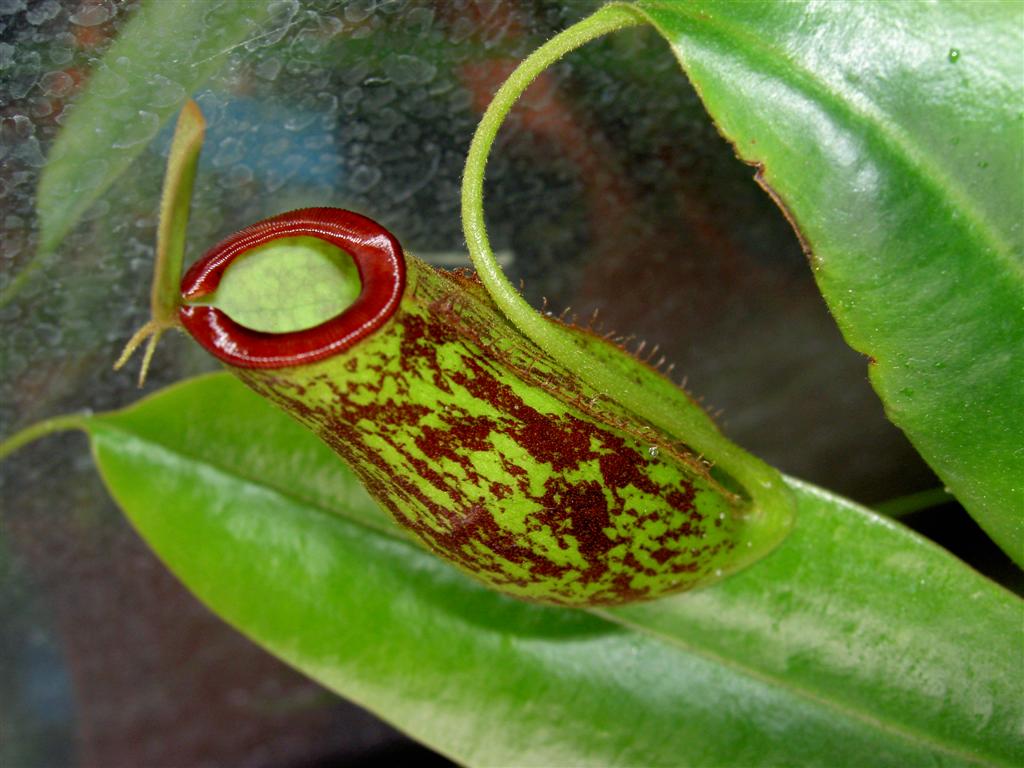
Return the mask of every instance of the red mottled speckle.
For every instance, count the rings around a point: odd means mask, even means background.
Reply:
[[[648,590],[634,588],[630,574],[655,574],[655,563],[668,573],[693,573],[714,548],[690,545],[703,535],[702,520],[694,505],[695,491],[689,482],[663,487],[649,477],[650,460],[644,447],[620,430],[593,421],[571,407],[544,414],[528,403],[498,372],[516,370],[494,353],[488,358],[452,315],[451,305],[435,304],[436,316],[425,317],[399,312],[388,332],[400,333],[401,365],[378,370],[379,378],[368,384],[363,376],[358,384],[321,378],[313,381],[331,396],[317,400],[290,381],[286,372],[248,371],[242,377],[254,388],[274,400],[320,434],[358,474],[371,493],[388,508],[396,520],[445,557],[494,584],[526,587],[535,583],[565,580],[563,591],[553,588],[543,595],[547,601],[578,602],[579,585],[600,585],[593,602],[615,603],[648,596]],[[627,549],[615,563],[611,553],[623,543],[623,516],[635,524],[656,518],[674,521],[659,539],[647,566]],[[383,384],[390,378],[389,389],[405,396],[426,381],[448,395],[462,390],[477,401],[471,413],[457,404],[439,413],[422,404],[385,398]],[[500,456],[508,478],[502,482],[482,477],[473,463],[473,454],[494,453],[497,433],[517,447]],[[625,508],[626,491],[631,488],[658,498],[666,508],[635,512]],[[525,456],[552,469],[539,494],[519,462]],[[535,546],[538,536],[551,542],[555,552],[577,551],[587,565],[580,567],[552,561],[549,550]],[[369,424],[375,440],[387,441],[404,466],[393,466],[369,445],[363,430]],[[439,360],[438,349],[454,343],[463,347],[461,366],[445,369]],[[424,488],[425,483],[448,500],[440,505]],[[503,525],[500,513],[518,516],[514,525]],[[521,568],[528,576],[513,575],[509,563]],[[579,469],[586,480],[569,479]],[[512,529],[526,528],[529,537]]]

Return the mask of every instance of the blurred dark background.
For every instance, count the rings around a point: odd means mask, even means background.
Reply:
[[[595,309],[603,327],[659,347],[732,438],[783,470],[870,505],[939,485],[901,433],[889,424],[866,379],[866,361],[842,342],[789,226],[710,122],[666,45],[650,30],[630,30],[591,44],[545,74],[503,128],[489,166],[487,208],[493,240],[514,282],[522,279],[529,300],[588,319]],[[84,437],[64,434],[23,450],[0,467],[0,764],[7,768],[27,766],[376,766],[407,759],[423,766],[448,764],[366,712],[302,678],[226,626],[189,595],[148,551],[108,498],[91,464]],[[458,213],[461,163],[480,112],[512,66],[543,41],[596,6],[590,2],[466,0],[269,0],[273,11],[264,31],[231,51],[221,69],[195,96],[209,123],[189,233],[189,259],[228,233],[266,216],[303,205],[334,205],[362,211],[395,232],[406,249],[444,267],[466,266]],[[0,309],[0,435],[71,410],[116,408],[138,399],[132,372],[113,373],[109,367],[129,334],[146,319],[160,185],[170,132],[164,127],[125,175],[90,209],[53,258]],[[32,259],[38,241],[34,193],[48,151],[81,90],[138,4],[111,0],[0,0],[0,289]],[[1012,587],[1016,572],[954,503],[908,517],[909,522]],[[173,334],[158,351],[146,391],[216,367],[196,346]],[[160,98],[181,98],[170,81]]]

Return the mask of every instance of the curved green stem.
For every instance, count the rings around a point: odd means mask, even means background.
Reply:
[[[462,219],[467,246],[476,270],[496,304],[527,337],[588,383],[714,463],[742,485],[753,501],[752,524],[763,539],[780,538],[791,525],[795,505],[779,472],[728,441],[706,413],[680,390],[666,387],[664,378],[609,344],[599,350],[593,342],[572,329],[556,324],[533,309],[519,294],[499,266],[490,245],[483,210],[483,192],[485,169],[489,151],[506,116],[523,92],[547,67],[583,44],[612,31],[646,23],[646,18],[628,5],[607,5],[586,19],[561,32],[521,62],[498,91],[481,120],[472,141],[465,166],[462,189]]]
[[[500,268],[490,246],[483,214],[483,191],[484,173],[490,149],[504,120],[518,99],[531,83],[548,67],[572,51],[590,41],[613,31],[645,23],[644,17],[629,8],[618,6],[606,6],[580,22],[564,30],[539,48],[519,64],[497,92],[481,119],[472,140],[465,166],[461,194],[463,228],[471,257],[479,275],[500,306],[507,310],[514,307],[520,313],[533,315],[533,311],[517,292]]]
[[[933,488],[922,491],[898,497],[876,504],[874,508],[876,512],[890,517],[899,518],[916,512],[956,501],[956,497],[944,488]]]
[[[26,445],[51,434],[76,429],[85,430],[89,414],[84,412],[56,417],[44,420],[31,425],[0,442],[0,461]]]

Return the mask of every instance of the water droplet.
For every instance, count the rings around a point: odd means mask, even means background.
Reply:
[[[33,6],[26,14],[25,18],[31,24],[36,25],[41,24],[54,18],[61,12],[61,5],[55,0],[45,0]]]
[[[399,54],[389,58],[385,65],[386,74],[397,86],[422,85],[432,81],[436,73],[436,66],[427,60],[406,54]]]
[[[45,159],[42,153],[38,140],[33,136],[22,142],[14,152],[13,156],[21,160],[31,167],[36,168],[42,168],[45,164]]]
[[[56,70],[43,75],[40,81],[40,85],[46,95],[57,97],[61,97],[69,93],[74,86],[74,79],[67,73],[61,70]]]
[[[471,19],[461,15],[452,26],[449,38],[452,43],[460,43],[470,38],[473,33],[477,29],[477,25]]]
[[[314,97],[312,101],[312,106],[315,111],[321,115],[325,115],[330,118],[338,108],[338,98],[333,93],[327,92],[321,92]]]
[[[277,57],[272,57],[263,60],[254,67],[254,71],[257,76],[268,81],[272,81],[276,79],[282,68],[282,62]]]
[[[72,110],[73,105],[67,104],[62,108],[61,112],[54,117],[54,121],[59,125],[63,126],[70,114]]]
[[[16,53],[18,66],[13,77],[6,84],[7,91],[5,95],[12,99],[23,99],[35,85],[41,73],[41,56],[38,52],[21,49]]]
[[[25,9],[25,0],[0,0],[0,15],[8,15],[13,14]]]
[[[220,168],[232,165],[240,161],[244,155],[244,147],[242,143],[238,138],[232,137],[227,137],[220,143],[212,160],[214,167]]]
[[[105,2],[101,3],[85,5],[80,6],[78,10],[69,17],[70,21],[77,26],[90,27],[101,25],[110,19],[112,15],[112,11],[109,5]]]
[[[290,22],[298,12],[300,8],[299,0],[276,0],[268,4],[267,10],[273,22],[279,24],[283,23],[286,24]]]
[[[716,569],[715,568],[714,575],[717,577],[722,577],[723,575],[723,570],[720,568]]]
[[[960,53],[959,49],[955,48],[950,48],[948,52],[948,60],[952,63],[956,63],[960,57]]]
[[[26,115],[22,114],[17,114],[13,116],[13,122],[14,132],[18,139],[27,139],[35,134],[35,126],[31,119]]]
[[[251,182],[254,176],[252,169],[248,166],[244,164],[236,164],[221,178],[221,186],[225,188],[235,188],[243,186]]]
[[[111,146],[118,149],[131,147],[151,140],[156,134],[159,128],[159,117],[154,113],[139,109],[136,119],[127,124],[124,131],[116,141],[112,142]]]
[[[126,78],[105,64],[101,64],[96,70],[90,82],[90,86],[93,93],[103,100],[113,100],[124,94],[128,89],[129,85]]]
[[[395,99],[397,95],[396,89],[389,85],[375,85],[363,89],[363,108],[368,112],[377,110],[383,107]]]
[[[657,458],[660,452],[658,446],[654,445],[650,445],[648,449],[648,453],[651,458]]]
[[[373,10],[373,0],[352,0],[345,8],[344,14],[347,21],[354,23],[361,22],[370,16]]]
[[[309,126],[318,117],[315,111],[302,109],[303,104],[300,104],[290,110],[283,122],[284,129],[291,131],[300,131]],[[308,102],[310,97],[305,97],[303,101]]]
[[[292,26],[293,20],[299,9],[298,0],[282,0],[269,3],[267,7],[269,18],[265,24],[266,31],[250,38],[245,45],[245,49],[250,51],[275,45],[280,43]]]
[[[0,119],[0,145],[6,150],[21,140],[25,138],[24,136],[19,136],[19,127],[17,121],[13,118]]]
[[[73,59],[76,48],[76,44],[74,36],[69,34],[57,35],[53,38],[53,44],[49,49],[48,57],[51,64],[58,66],[63,66],[69,63]]]
[[[162,75],[157,74],[150,77],[149,84],[152,88],[152,94],[150,98],[150,104],[154,107],[166,107],[174,105],[180,102],[186,96],[186,89],[181,84]]]
[[[86,212],[82,214],[81,220],[82,222],[103,220],[109,213],[111,208],[111,204],[109,200],[100,200],[89,208]],[[99,186],[94,184],[93,186]]]
[[[395,109],[389,107],[380,110],[374,115],[373,130],[374,137],[378,140],[390,140],[394,131],[403,121],[403,116]]]
[[[364,165],[358,167],[353,170],[348,179],[348,186],[353,192],[360,193],[367,192],[379,182],[382,174],[379,168]]]
[[[404,25],[412,34],[423,34],[428,32],[433,24],[434,17],[435,13],[433,9],[428,7],[420,7],[410,10],[404,14]]]

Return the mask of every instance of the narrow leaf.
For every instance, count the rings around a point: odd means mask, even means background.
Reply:
[[[155,270],[155,274],[151,289],[151,308],[152,320],[165,325],[175,324],[180,300],[180,285],[183,263],[188,219],[197,164],[203,141],[205,121],[196,103],[190,99],[185,104],[179,116],[171,146],[161,199]]]
[[[177,311],[180,305],[179,285],[182,273],[188,218],[197,164],[204,137],[205,122],[196,102],[189,100],[180,113],[170,148],[161,199],[155,263],[150,295],[151,317],[128,341],[114,367],[119,370],[131,357],[138,346],[148,338],[148,342],[139,375],[139,387],[143,386],[153,354],[163,332],[178,324]]]

